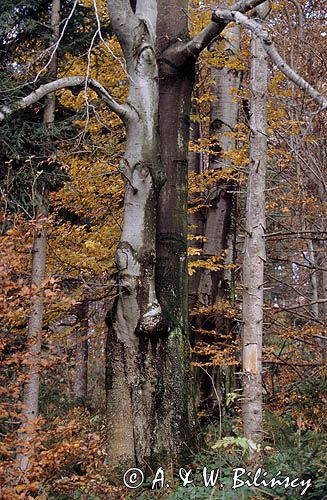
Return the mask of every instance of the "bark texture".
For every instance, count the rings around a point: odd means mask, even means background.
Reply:
[[[76,337],[75,373],[74,386],[74,400],[77,405],[85,405],[87,398],[88,372],[88,304],[85,299],[79,306],[77,315],[78,321],[78,328],[75,335]]]
[[[168,336],[163,339],[163,348],[162,373],[164,377],[162,424],[166,429],[162,437],[163,443],[168,437],[169,447],[167,456],[173,458],[190,439],[194,421],[188,324],[187,238],[188,155],[191,98],[195,75],[195,59],[191,56],[184,62],[179,61],[179,46],[188,42],[188,2],[184,0],[159,0],[158,5],[157,48],[159,68],[159,128],[161,160],[167,180],[160,193],[158,208],[157,237],[157,284],[158,294],[167,326]]]
[[[126,121],[127,133],[126,153],[120,167],[126,181],[123,230],[117,252],[117,265],[119,272],[119,295],[108,318],[109,330],[107,346],[107,384],[108,394],[107,399],[109,422],[109,461],[115,466],[124,461],[134,462],[151,454],[153,425],[149,425],[153,415],[152,394],[156,373],[152,355],[157,340],[154,336],[160,328],[163,316],[156,296],[154,275],[157,197],[162,183],[158,145],[158,74],[154,48],[156,16],[156,2],[138,2],[134,13],[128,1],[111,1],[108,5],[113,28],[123,48],[130,82],[127,104],[131,107]]]
[[[34,240],[32,252],[32,286],[34,290],[31,300],[31,310],[29,319],[26,343],[27,357],[27,367],[26,380],[23,390],[23,402],[21,436],[21,448],[17,457],[20,469],[24,472],[28,467],[30,458],[33,454],[32,444],[35,427],[38,416],[38,409],[40,378],[40,363],[42,336],[43,308],[44,296],[42,285],[44,277],[46,257],[46,231],[45,220],[48,215],[48,208],[47,197],[45,194],[38,199],[36,210],[36,227],[34,235]]]
[[[266,54],[259,39],[253,34],[251,42],[251,93],[252,97],[250,111],[250,162],[247,186],[246,229],[243,266],[243,327],[242,350],[242,385],[243,389],[242,404],[243,431],[249,441],[253,462],[257,460],[260,454],[260,444],[262,440],[262,351],[264,264],[266,259],[265,248],[265,180],[267,164],[267,100],[268,70]],[[261,10],[261,16],[265,12]],[[267,3],[263,8],[267,8]]]
[[[246,18],[224,11],[192,40],[188,39],[187,0],[108,0],[111,26],[123,49],[129,81],[129,92],[127,102],[121,105],[114,100],[102,85],[89,78],[86,82],[125,123],[127,131],[126,153],[120,167],[126,182],[125,206],[123,230],[117,252],[118,284],[118,297],[107,319],[109,327],[107,350],[107,374],[109,435],[109,459],[115,467],[121,461],[141,462],[147,456],[174,458],[189,436],[192,411],[192,399],[190,395],[190,362],[188,336],[187,305],[186,241],[187,159],[191,94],[193,85],[195,60],[202,50],[216,38],[230,20],[244,24],[261,37],[267,51],[274,57],[275,51],[269,49],[269,38]],[[59,88],[85,86],[85,77],[66,77],[42,86],[10,106],[0,108],[0,121],[19,109],[23,109]],[[245,13],[265,0],[240,0],[231,7]],[[324,103],[302,79],[296,82],[320,103]],[[275,61],[294,82],[294,73],[275,56]],[[261,169],[259,160],[255,168]]]
[[[107,335],[107,328],[105,322],[105,318],[109,307],[108,298],[101,299],[89,301],[88,328],[89,335],[88,346],[88,402],[94,410],[104,410],[106,405],[105,382],[106,371],[105,368],[105,347]],[[93,298],[96,296],[97,290],[92,294]]]
[[[180,38],[185,41],[188,35],[186,14],[187,2],[138,1],[134,13],[128,1],[110,1],[108,5],[113,28],[123,48],[130,82],[128,99],[127,138],[126,154],[121,166],[126,182],[124,225],[117,253],[117,264],[119,271],[119,295],[108,318],[109,332],[107,346],[107,375],[109,431],[109,460],[114,465],[124,461],[139,463],[144,459],[151,461],[175,457],[189,436],[190,416],[190,356],[187,332],[187,276],[186,272],[187,230],[187,163],[189,116],[194,73],[194,61],[181,68],[175,67],[168,49]]]
[[[139,463],[146,459],[154,463],[155,458],[173,460],[190,437],[193,415],[193,404],[191,394],[190,355],[188,334],[187,245],[187,189],[189,121],[196,56],[224,28],[225,23],[213,23],[215,28],[200,41],[189,41],[188,31],[187,0],[139,0],[135,3],[128,0],[109,0],[108,4],[112,27],[123,49],[129,80],[129,95],[121,115],[127,127],[127,146],[121,169],[126,180],[125,208],[123,230],[117,253],[117,264],[119,272],[119,295],[107,319],[109,330],[107,346],[107,375],[109,434],[108,460],[115,466],[121,462]],[[247,10],[259,2],[239,2],[240,8]]]

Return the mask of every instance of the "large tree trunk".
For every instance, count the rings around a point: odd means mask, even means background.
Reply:
[[[189,115],[194,72],[194,64],[177,71],[163,60],[160,65],[160,91],[158,83],[158,71],[155,52],[161,54],[180,36],[187,38],[187,15],[182,9],[187,9],[187,1],[159,2],[157,27],[157,1],[137,2],[135,15],[125,2],[109,2],[112,24],[124,51],[130,82],[128,102],[132,107],[127,122],[127,149],[121,167],[127,180],[123,231],[117,252],[120,292],[113,309],[108,317],[109,333],[107,345],[109,440],[109,459],[114,466],[123,461],[140,463],[145,458],[170,459],[178,453],[189,434],[190,358],[187,330],[187,211],[187,162]],[[166,176],[166,182],[161,194],[157,213],[158,194]],[[161,174],[161,164],[166,175]]]
[[[265,246],[265,179],[267,164],[267,108],[268,74],[267,57],[260,40],[252,34],[251,47],[251,79],[250,138],[250,161],[247,188],[246,229],[243,266],[243,298],[242,383],[243,389],[242,406],[243,428],[244,434],[249,440],[252,458],[254,462],[258,460],[262,438],[262,352],[264,265],[266,259]],[[267,7],[265,3],[260,13]]]
[[[163,403],[163,387],[166,376],[160,372],[163,347],[163,335],[168,335],[155,289],[156,228],[158,194],[163,182],[160,162],[158,132],[158,110],[159,100],[158,73],[155,52],[155,42],[157,7],[154,1],[138,2],[135,16],[127,1],[113,1],[108,4],[114,29],[124,51],[130,82],[128,101],[131,111],[126,121],[127,133],[127,144],[125,156],[121,166],[126,182],[124,221],[122,234],[117,253],[117,264],[119,271],[119,295],[108,318],[109,330],[107,346],[107,363],[108,415],[110,423],[108,457],[114,467],[124,461],[140,463],[143,459],[165,451],[171,442],[161,438],[163,432],[171,431],[165,427],[161,430],[160,413]],[[139,17],[148,19],[144,23]]]
[[[46,220],[48,216],[48,195],[47,188],[41,187],[36,182],[36,189],[34,194],[36,227],[34,234],[32,253],[32,277],[31,282],[33,289],[33,294],[31,300],[31,311],[28,324],[26,347],[27,351],[27,379],[24,385],[23,394],[23,401],[21,437],[22,445],[17,457],[21,470],[25,471],[28,467],[30,458],[33,454],[33,437],[34,429],[38,416],[38,410],[40,379],[40,362],[42,338],[42,328],[44,308],[44,295],[42,284],[45,275],[46,255]],[[52,0],[51,23],[53,41],[57,40],[59,36],[60,10],[60,0]],[[48,94],[42,122],[48,126],[53,123],[54,119],[56,99],[54,94]],[[54,77],[57,70],[57,57],[55,53],[49,66],[49,76]]]
[[[187,16],[187,0],[108,0],[108,6],[112,28],[123,50],[129,82],[129,92],[126,104],[119,105],[101,84],[92,79],[79,76],[62,78],[40,87],[11,106],[1,106],[0,121],[20,109],[24,109],[49,93],[64,87],[78,87],[87,83],[125,123],[127,131],[126,153],[120,167],[126,182],[123,231],[117,251],[118,283],[118,295],[111,313],[108,317],[109,329],[107,356],[108,372],[109,460],[115,465],[122,461],[141,462],[146,456],[163,455],[170,459],[174,458],[189,435],[192,412],[192,399],[190,395],[190,362],[188,336],[187,305],[186,240],[187,160],[190,106],[196,56],[222,31],[228,21],[242,22],[260,37],[266,50],[281,70],[320,104],[325,105],[324,98],[282,61],[266,33],[260,32],[260,27],[234,10],[246,12],[265,0],[244,0],[232,5],[232,12],[215,10],[212,22],[188,43]],[[254,152],[251,173],[255,185],[261,164]],[[245,352],[253,352],[251,341],[245,344]],[[255,224],[252,237],[254,241],[260,228]],[[253,132],[259,135],[253,113]],[[166,175],[166,183],[159,196],[165,177],[162,167]],[[256,212],[253,200],[248,204]],[[257,105],[263,95],[257,95]],[[259,77],[261,68],[255,67]]]
[[[189,126],[191,106],[191,98],[195,74],[195,59],[190,58],[183,64],[174,64],[173,54],[178,52],[178,41],[186,42],[188,38],[188,0],[161,0],[159,3],[157,36],[159,57],[160,83],[159,117],[160,149],[163,168],[167,179],[160,194],[157,230],[157,288],[168,330],[168,336],[163,339],[163,357],[161,363],[161,372],[164,382],[162,395],[161,424],[165,430],[161,436],[163,443],[167,440],[169,454],[172,459],[190,437],[191,429],[194,421],[188,322],[187,232],[188,164]]]

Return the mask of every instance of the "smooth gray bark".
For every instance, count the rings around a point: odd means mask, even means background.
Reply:
[[[124,51],[129,77],[129,93],[127,104],[133,112],[127,122],[127,144],[125,157],[121,165],[126,181],[124,225],[117,253],[120,293],[108,318],[109,332],[107,347],[108,380],[109,460],[114,465],[123,461],[140,463],[144,459],[167,459],[176,456],[189,437],[190,417],[190,353],[187,332],[187,211],[187,164],[189,115],[194,74],[194,61],[182,68],[174,68],[165,52],[181,36],[183,40],[188,38],[186,7],[187,1],[177,2],[137,2],[135,12],[122,2],[108,2],[112,24]]]
[[[81,90],[85,88],[85,83],[102,99],[104,103],[124,121],[128,118],[129,107],[119,104],[111,97],[106,88],[94,79],[83,76],[73,76],[71,77],[64,77],[42,85],[25,97],[18,100],[10,106],[2,106],[0,109],[0,122],[11,115],[15,112],[28,107],[34,104],[50,94],[64,88],[76,88]]]
[[[187,165],[191,96],[194,79],[196,57],[211,39],[209,35],[198,44],[188,39],[187,0],[145,1],[137,2],[134,11],[127,0],[111,0],[108,5],[114,31],[123,48],[129,77],[128,117],[125,121],[127,125],[127,150],[121,167],[127,180],[126,185],[124,226],[117,253],[117,262],[119,270],[120,294],[108,319],[109,329],[107,358],[108,376],[109,461],[114,464],[120,461],[141,462],[145,457],[173,459],[189,437],[193,419],[190,372],[190,354],[188,337],[187,302]],[[246,10],[263,2],[239,2],[238,8]],[[226,25],[222,22],[215,25],[215,35],[219,34]],[[163,178],[161,166],[167,180],[161,188]],[[156,4],[159,11],[154,16]],[[156,233],[156,246],[153,238]]]
[[[154,410],[152,397],[156,375],[156,367],[152,356],[156,357],[155,344],[163,323],[161,307],[157,299],[155,287],[156,219],[158,194],[163,182],[159,154],[158,129],[158,106],[159,100],[158,71],[155,54],[156,1],[138,2],[134,13],[128,1],[108,2],[109,12],[113,28],[123,49],[129,77],[129,92],[127,101],[130,111],[126,124],[127,130],[126,152],[120,166],[126,182],[123,229],[116,256],[119,273],[119,294],[108,319],[109,331],[107,346],[108,388],[107,404],[109,421],[108,454],[109,461],[115,466],[124,461],[134,462],[152,454],[153,426],[150,420]]]
[[[48,215],[48,211],[47,196],[42,196],[37,200],[36,217],[36,229],[34,235],[34,239],[32,253],[32,286],[34,290],[31,300],[31,310],[29,318],[26,343],[27,361],[26,381],[23,390],[23,398],[22,425],[20,429],[20,436],[21,446],[17,458],[21,470],[24,471],[28,468],[30,458],[33,454],[33,437],[38,416],[39,389],[40,383],[40,363],[42,336],[43,311],[44,293],[42,287],[42,282],[44,278],[46,255],[46,229],[45,222]]]
[[[252,35],[251,44],[251,58],[250,81],[251,97],[250,114],[250,161],[247,185],[246,230],[244,246],[243,273],[243,325],[242,348],[242,408],[243,430],[245,437],[249,439],[252,461],[257,461],[260,454],[260,444],[262,440],[262,352],[264,265],[266,260],[265,243],[265,180],[267,165],[267,113],[268,73],[267,56],[260,41],[256,35]],[[260,9],[260,14],[264,15],[264,11]],[[269,6],[265,3],[264,10]]]

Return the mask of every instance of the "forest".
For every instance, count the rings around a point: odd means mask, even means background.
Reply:
[[[327,319],[326,40],[326,3],[321,0],[2,0],[0,12],[0,365],[0,500],[196,499],[327,499],[326,402]]]

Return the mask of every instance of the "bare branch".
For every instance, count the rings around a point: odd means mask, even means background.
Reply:
[[[316,239],[322,235],[327,234],[327,231],[316,229],[318,230],[307,230],[291,231],[293,230],[287,231],[279,231],[271,233],[265,233],[265,238],[269,238],[273,237],[280,236],[292,235],[299,238],[302,236],[300,235],[307,234],[312,235],[313,238]],[[323,236],[322,239],[324,239]]]
[[[253,8],[258,6],[264,3],[267,0],[239,0],[239,1],[234,4],[234,5],[230,7],[230,10],[237,11],[243,13],[247,12]]]
[[[327,108],[327,99],[315,89],[305,80],[292,69],[282,58],[279,54],[268,32],[262,28],[260,24],[239,12],[222,9],[216,9],[214,16],[216,19],[220,19],[224,21],[233,21],[245,27],[255,34],[261,41],[266,52],[271,58],[278,69],[300,88],[304,91],[316,102],[324,109]]]
[[[185,45],[185,49],[189,55],[191,54],[197,57],[200,53],[203,50],[216,38],[218,37],[220,33],[224,30],[229,21],[220,18],[216,18],[214,12],[212,19],[214,20],[200,32],[190,41]],[[237,2],[229,8],[233,11],[246,12],[264,3],[265,0],[242,0]]]
[[[47,84],[42,85],[37,89],[26,96],[18,100],[10,106],[2,106],[0,109],[0,121],[4,120],[4,119],[20,109],[24,109],[40,100],[47,95],[58,90],[66,88],[78,88],[82,89],[87,79],[88,86],[103,100],[110,110],[116,113],[124,122],[129,118],[130,112],[128,105],[117,103],[105,88],[98,81],[82,76],[73,76],[71,77],[63,77]]]
[[[56,42],[50,47],[46,50],[52,51],[50,57],[45,66],[40,69],[36,76],[34,80],[34,83],[38,80],[40,76],[51,64],[53,60],[56,56],[57,51],[61,41],[65,33],[67,26],[75,11],[76,7],[78,3],[78,0],[75,0],[72,8],[64,24],[61,34],[58,33]],[[59,29],[59,25],[58,27],[55,29]]]
[[[110,55],[112,57],[117,61],[118,61],[122,68],[127,77],[128,76],[126,68],[125,61],[119,57],[117,57],[113,51],[111,49],[109,45],[104,38],[104,37],[102,33],[101,24],[100,20],[98,7],[96,1],[97,0],[93,0],[93,5],[96,18],[97,26],[97,32],[101,41],[106,49]]]
[[[301,5],[299,3],[297,0],[289,0],[296,8],[297,9],[299,24],[299,40],[302,41],[303,39],[303,32],[304,18]]]

